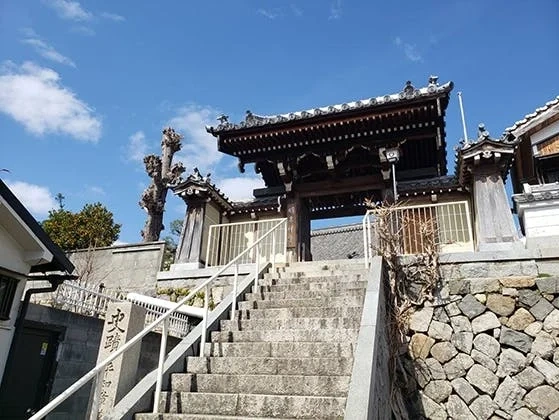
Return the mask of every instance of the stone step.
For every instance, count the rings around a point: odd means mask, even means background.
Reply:
[[[308,357],[197,357],[187,357],[187,373],[241,374],[249,372],[253,374],[286,375],[350,375],[353,364],[353,358],[349,357],[334,357],[328,358]]]
[[[302,307],[320,307],[324,308],[354,306],[362,306],[364,295],[359,296],[345,296],[322,298],[294,299],[261,300],[251,301],[243,301],[238,303],[238,309],[244,310],[247,309],[262,309],[279,308]]]
[[[249,320],[245,319],[237,319],[234,321],[221,321],[221,331],[239,331],[262,330],[272,330],[303,329],[309,330],[318,329],[358,329],[360,325],[360,319],[356,317],[351,318],[333,317],[327,318],[302,318],[280,319],[274,319],[270,318]]]
[[[342,291],[346,289],[357,289],[361,288],[365,289],[367,285],[367,281],[348,281],[346,282],[330,281],[310,282],[297,284],[285,284],[263,285],[261,280],[258,287],[252,286],[252,293],[266,292],[311,291],[331,290]]]
[[[325,265],[332,269],[337,268],[356,268],[365,269],[364,262],[364,258],[356,259],[351,259],[343,258],[345,259],[327,260],[307,261],[293,262],[286,266],[282,269],[301,270],[310,270],[318,268],[322,269]]]
[[[186,392],[174,393],[164,392],[161,396],[161,407],[165,408],[166,412],[174,413],[205,414],[252,417],[261,417],[284,418],[290,417],[312,419],[324,417],[331,419],[337,418],[342,419],[344,414],[346,398],[338,397],[308,396],[295,396],[252,394],[193,393]]]
[[[243,417],[236,416],[201,414],[182,414],[174,413],[161,414],[145,413],[135,414],[135,420],[240,420],[238,419],[247,420],[270,420],[277,419],[274,417],[253,417],[241,416]],[[293,418],[282,418],[282,420],[298,420]],[[317,420],[328,420],[325,418],[317,418]]]
[[[181,374],[172,374],[171,379],[171,389],[175,392],[227,393],[263,394],[270,395],[305,395],[342,397],[347,395],[350,380],[350,376],[297,375],[237,374],[198,374],[185,373]]]
[[[246,301],[261,300],[275,300],[280,299],[280,300],[296,298],[297,299],[320,298],[326,297],[347,296],[363,296],[365,292],[365,288],[343,289],[342,290],[330,289],[317,290],[279,291],[268,292],[264,291],[259,293],[248,293],[244,296]]]
[[[274,280],[293,281],[306,282],[310,280],[315,281],[323,280],[327,281],[334,280],[339,280],[341,281],[346,278],[357,280],[363,277],[364,272],[358,271],[318,271],[314,272],[292,272],[264,273],[263,278],[264,281]]]
[[[306,307],[275,308],[263,309],[246,309],[237,311],[236,314],[237,318],[242,319],[264,319],[268,318],[279,319],[304,318],[306,317],[319,318],[332,318],[336,317],[353,318],[361,319],[362,306],[354,305],[355,306],[336,307],[328,308],[316,306]]]
[[[211,342],[354,342],[357,338],[359,329],[322,329],[316,330],[290,329],[288,330],[273,330],[251,331],[217,331],[211,333]]]
[[[240,342],[236,343],[228,342],[214,342],[210,343],[206,343],[204,352],[205,356],[220,357],[267,357],[290,358],[352,358],[354,353],[354,344],[350,342],[341,343],[329,342]]]

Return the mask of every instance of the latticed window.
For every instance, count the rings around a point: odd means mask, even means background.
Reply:
[[[4,275],[0,274],[0,320],[8,320],[10,316],[10,313],[14,298],[17,286],[18,281],[16,279],[8,277]]]

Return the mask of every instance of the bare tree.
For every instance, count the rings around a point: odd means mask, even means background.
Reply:
[[[161,231],[164,229],[163,220],[163,216],[167,193],[169,186],[180,179],[180,177],[185,170],[181,162],[172,164],[173,155],[181,149],[181,141],[183,137],[173,129],[169,127],[164,129],[161,144],[162,150],[161,157],[152,154],[144,157],[145,168],[148,175],[152,178],[152,182],[143,193],[139,203],[140,207],[145,209],[148,215],[145,225],[141,233],[144,242],[150,242],[159,240]]]

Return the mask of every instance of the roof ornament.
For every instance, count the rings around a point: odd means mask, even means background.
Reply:
[[[479,142],[481,141],[490,139],[490,134],[486,129],[484,124],[482,123],[481,122],[478,126],[478,137],[477,141]]]
[[[434,75],[432,75],[429,77],[428,84],[431,85],[438,86],[438,76]]]
[[[220,123],[220,125],[224,125],[228,123],[229,121],[229,116],[224,114],[222,114],[218,116],[217,119]]]
[[[416,92],[416,90],[411,81],[407,80],[404,88],[401,94],[401,96],[408,98],[410,98],[414,96]]]

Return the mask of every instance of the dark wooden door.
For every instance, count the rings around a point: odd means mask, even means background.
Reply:
[[[11,359],[6,367],[3,381],[0,391],[0,419],[26,419],[48,402],[54,375],[59,332],[39,327],[24,326],[23,330],[16,343]]]

